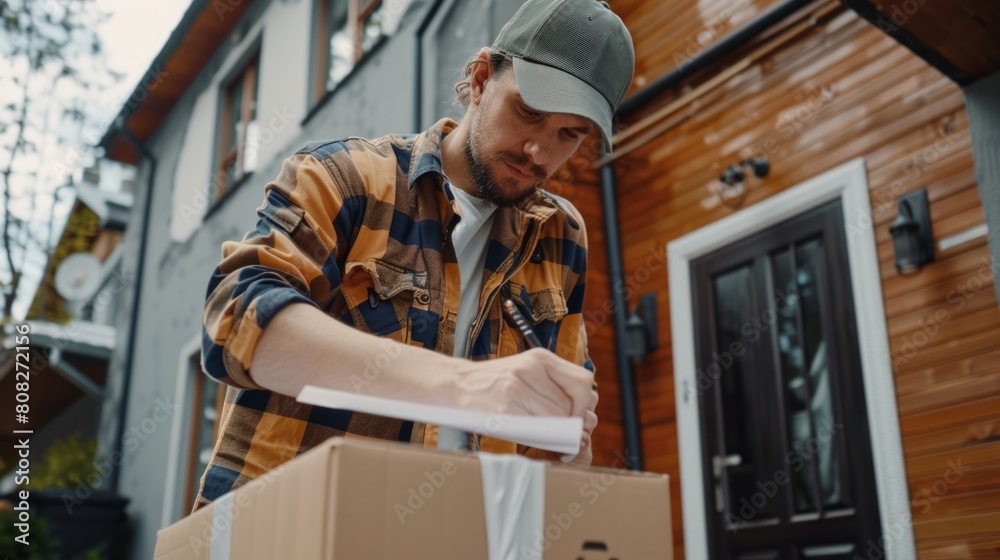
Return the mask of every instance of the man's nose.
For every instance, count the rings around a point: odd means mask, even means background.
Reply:
[[[531,159],[533,164],[537,166],[544,167],[549,161],[551,157],[551,140],[546,137],[537,137],[530,140],[525,144],[525,152]]]

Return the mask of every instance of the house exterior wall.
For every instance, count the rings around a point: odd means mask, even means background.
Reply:
[[[938,253],[937,260],[911,279],[896,274],[889,231],[899,196],[924,187],[928,191],[935,243],[985,223],[974,168],[970,121],[960,88],[880,31],[842,8],[674,113],[671,126],[615,162],[626,289],[631,307],[643,293],[654,292],[659,303],[659,347],[635,369],[645,469],[671,474],[675,558],[684,558],[682,492],[685,481],[680,476],[666,252],[668,242],[738,211],[722,205],[715,193],[726,165],[763,152],[770,160],[772,172],[763,180],[751,179],[743,209],[855,158],[866,160],[872,213],[848,218],[874,222],[912,519],[918,557],[988,557],[998,546],[994,529],[1000,522],[1000,467],[997,463],[1000,390],[1000,316],[986,241],[982,236]],[[637,52],[636,77],[631,93],[682,63],[777,2],[678,1],[669,12],[650,0],[626,0],[613,4],[631,31]],[[618,401],[612,307],[607,266],[597,175],[585,162],[577,162],[557,188],[580,207],[586,221],[591,248],[585,309],[590,346],[602,392],[595,435],[595,463],[606,464],[622,451],[621,423],[607,403]],[[630,124],[673,102],[767,42],[762,38],[628,117]],[[970,467],[957,479],[949,464]],[[888,525],[911,521],[891,518]]]
[[[225,41],[146,146],[158,158],[152,192],[148,188],[149,162],[140,163],[130,228],[124,242],[123,274],[130,293],[116,313],[120,337],[109,368],[108,397],[102,409],[99,453],[112,456],[120,406],[127,406],[118,491],[130,499],[128,511],[134,527],[132,558],[151,558],[157,530],[186,513],[181,511],[183,479],[170,465],[184,465],[191,414],[188,391],[192,384],[187,378],[177,399],[179,376],[191,373],[183,365],[200,333],[205,293],[209,277],[221,257],[221,243],[239,239],[254,226],[266,183],[278,175],[283,159],[311,140],[414,132],[414,53],[416,28],[432,3],[413,0],[398,31],[370,53],[307,122],[311,29],[315,0],[287,0],[277,2],[257,1],[236,27],[236,41]],[[521,3],[516,0],[487,0],[475,3],[444,0],[424,38],[424,128],[443,116],[459,117],[450,104],[453,82],[458,79],[465,60],[488,44]],[[259,117],[262,126],[270,129],[269,140],[261,142],[256,170],[213,209],[206,208],[206,194],[211,182],[219,92],[225,79],[245,60],[248,47],[260,46]],[[124,367],[134,289],[140,276],[142,284],[131,385],[123,397]],[[139,275],[137,269],[144,206],[152,195],[144,273]]]

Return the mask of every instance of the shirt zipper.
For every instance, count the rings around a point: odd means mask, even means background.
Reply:
[[[534,220],[529,219],[525,234],[523,238],[524,242],[519,251],[515,253],[516,262],[504,274],[504,279],[489,294],[485,306],[480,310],[466,345],[465,358],[469,358],[472,350],[473,342],[477,337],[482,327],[484,320],[483,315],[488,312],[496,295],[507,280],[515,274],[523,264],[526,259],[524,257],[529,253],[528,248],[532,246],[535,222]]]

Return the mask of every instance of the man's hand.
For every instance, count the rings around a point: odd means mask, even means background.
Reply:
[[[595,390],[593,373],[546,350],[537,348],[519,354],[488,361],[468,362],[456,372],[454,379],[460,408],[513,415],[582,417],[584,430],[581,435],[581,447],[579,454],[552,457],[576,465],[590,465],[592,461],[591,438],[598,421],[596,410],[599,396]]]
[[[564,463],[580,466],[590,466],[593,460],[592,445],[592,433],[597,424],[598,419],[595,413],[589,410],[585,412],[584,421],[584,430],[581,441],[581,447],[580,451],[576,456],[566,455],[561,455],[560,460]],[[596,390],[595,393],[594,391],[596,401]]]
[[[592,447],[592,432],[597,423],[597,415],[588,410],[584,418],[584,431],[581,438],[581,447],[579,453],[575,455],[561,454],[549,451],[533,448],[529,448],[522,453],[529,458],[544,460],[578,466],[590,466],[593,460]]]
[[[458,406],[465,409],[512,415],[557,416],[580,417],[587,421],[585,411],[595,412],[598,394],[593,390],[594,378],[593,373],[546,350],[535,348],[519,354],[487,361],[465,361],[452,378]],[[593,422],[596,426],[596,413]]]

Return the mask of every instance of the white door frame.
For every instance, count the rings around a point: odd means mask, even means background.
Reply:
[[[883,300],[865,164],[860,157],[669,243],[667,247],[677,422],[686,556],[695,559],[708,558],[708,549],[698,401],[696,397],[695,329],[690,266],[692,261],[748,236],[801,214],[822,204],[839,198],[842,205],[863,378],[883,542],[869,543],[857,554],[864,554],[877,547],[891,560],[910,560],[915,558],[913,533]]]

